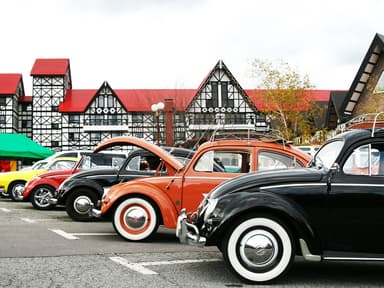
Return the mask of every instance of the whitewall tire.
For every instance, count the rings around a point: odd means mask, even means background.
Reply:
[[[223,250],[224,258],[231,268],[240,278],[253,283],[265,283],[276,279],[286,272],[294,260],[295,252],[295,248],[288,229],[278,222],[273,219],[266,217],[253,217],[244,220],[238,223],[231,229],[224,242]]]
[[[113,225],[117,233],[124,238],[128,240],[134,241],[138,241],[146,239],[153,235],[156,232],[159,225],[159,220],[154,206],[148,200],[141,198],[129,198],[120,203],[114,213],[113,220]]]

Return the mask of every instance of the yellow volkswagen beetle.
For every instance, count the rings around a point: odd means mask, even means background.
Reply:
[[[36,176],[47,171],[58,170],[67,170],[71,169],[77,162],[79,158],[69,157],[58,157],[49,162],[43,166],[36,169],[19,171],[9,172],[0,173],[0,192],[2,196],[9,197],[13,200],[17,201],[16,192],[17,190],[24,187],[27,182]]]

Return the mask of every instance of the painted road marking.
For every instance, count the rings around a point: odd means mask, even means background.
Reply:
[[[48,229],[55,233],[69,240],[75,240],[79,239],[79,238],[71,234],[59,229]]]
[[[11,210],[6,208],[0,208],[0,210],[7,213],[11,212]]]
[[[35,220],[28,218],[20,218],[22,221],[32,224],[36,223],[36,220]]]
[[[215,262],[222,261],[222,259],[215,258],[211,259],[198,259],[180,260],[160,261],[148,262],[134,263],[130,263],[129,261],[122,257],[110,257],[111,260],[125,267],[142,274],[147,275],[154,275],[158,274],[158,273],[145,267],[146,266],[155,266],[168,265],[185,264],[194,263],[211,262]]]
[[[117,235],[116,233],[107,232],[103,233],[104,232],[99,233],[95,232],[97,233],[71,233],[71,235],[82,236],[102,236]]]
[[[97,233],[92,232],[88,233],[69,233],[59,229],[48,229],[55,233],[69,240],[76,240],[80,238],[76,236],[101,236],[118,235],[115,233],[108,232],[104,233],[103,232]]]

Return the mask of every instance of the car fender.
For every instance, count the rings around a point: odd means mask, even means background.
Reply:
[[[109,192],[110,195],[114,195],[104,200],[101,209],[102,214],[110,214],[114,212],[118,204],[119,204],[124,200],[128,198],[138,196],[147,198],[152,201],[156,204],[160,211],[161,216],[163,221],[163,225],[169,228],[175,228],[177,223],[178,211],[172,200],[167,193],[165,193],[162,189],[151,183],[147,182],[132,182],[123,184],[130,184],[128,185],[114,185]]]
[[[294,231],[299,239],[305,240],[311,252],[318,253],[322,249],[318,239],[317,234],[314,230],[310,220],[306,215],[305,211],[295,202],[287,198],[283,195],[267,192],[251,191],[244,191],[244,192],[228,194],[218,203],[215,210],[219,212],[221,216],[217,226],[210,233],[209,242],[215,243],[219,243],[224,236],[228,228],[237,220],[252,213],[264,213],[278,218],[291,227]]]
[[[101,197],[102,196],[104,191],[102,186],[97,183],[97,182],[90,180],[86,178],[76,178],[69,180],[66,184],[66,188],[64,192],[60,197],[64,200],[75,189],[81,187],[86,187],[91,189],[97,192],[97,194]]]

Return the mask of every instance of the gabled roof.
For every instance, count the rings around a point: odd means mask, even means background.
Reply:
[[[0,94],[12,95],[16,94],[18,86],[22,80],[22,74],[0,74]]]
[[[255,89],[251,90],[245,90],[245,91],[258,110],[263,110],[267,108],[265,105],[266,104],[264,100],[263,99],[263,95],[265,94],[266,90],[260,89]],[[321,102],[328,102],[332,91],[330,90],[307,90],[308,96],[310,101]],[[305,104],[302,108],[301,106],[302,111],[306,111],[308,108]]]
[[[30,75],[33,76],[56,75],[59,76],[64,76],[68,72],[70,68],[69,59],[36,59],[31,71]]]
[[[376,34],[366,54],[360,67],[344,100],[341,107],[341,117],[342,122],[346,121],[351,117],[354,110],[364,89],[365,89],[369,79],[376,66],[379,61],[379,58],[382,57],[384,48],[384,35]]]
[[[216,64],[211,70],[201,83],[196,91],[195,97],[199,93],[201,89],[207,85],[210,80],[214,75],[216,71],[223,71],[231,81],[231,84],[235,86],[240,94],[241,94],[244,100],[252,109],[256,110],[256,108],[253,102],[252,102],[247,94],[241,86],[227,67],[224,63],[223,60],[219,60]],[[188,106],[186,108],[192,104],[193,99],[192,98],[189,104],[188,102]]]
[[[184,111],[189,103],[196,93],[196,89],[117,89],[112,91],[116,94],[116,96],[127,111],[136,112],[151,112],[151,105],[159,102],[163,102],[169,98],[175,99],[174,100],[176,111]],[[66,94],[65,99],[60,105],[59,112],[66,113],[80,113],[85,111],[99,91],[100,90],[94,89],[83,90],[79,89],[69,89]]]
[[[325,125],[327,128],[334,129],[338,126],[338,122],[341,117],[340,113],[342,113],[341,108],[340,108],[346,96],[348,91],[331,91],[331,96],[329,100],[326,118],[326,122]]]

